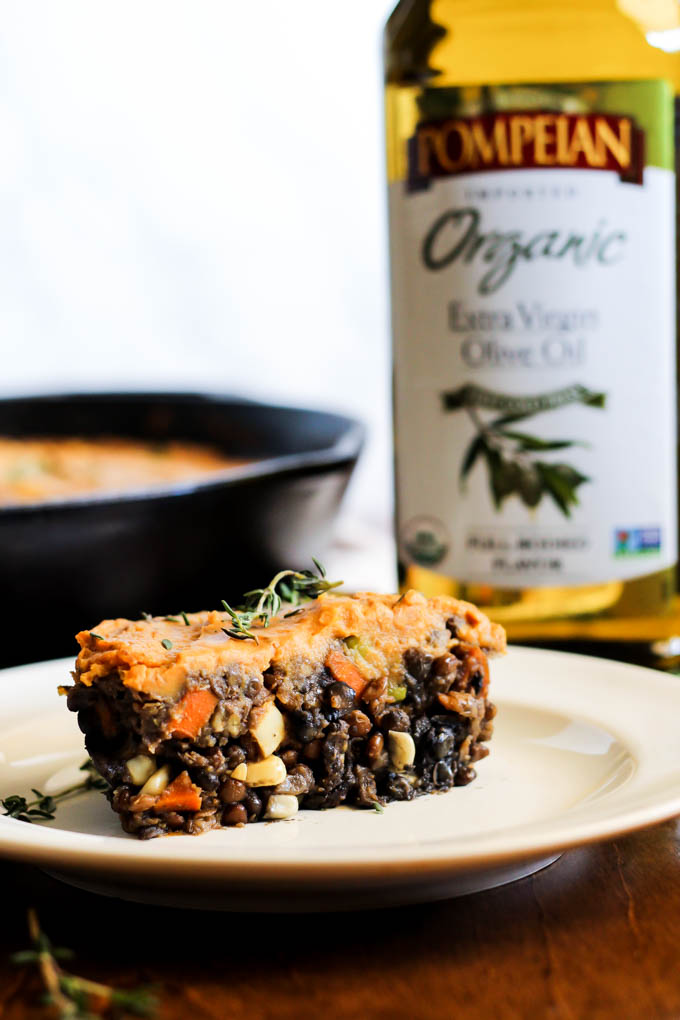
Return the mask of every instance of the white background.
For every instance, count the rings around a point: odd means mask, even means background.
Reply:
[[[381,27],[394,2],[387,0],[121,0],[113,5],[96,0],[12,0],[3,4],[0,34],[0,394],[107,388],[210,389],[346,411],[367,421],[371,442],[347,503],[349,512],[384,524],[391,506],[386,232],[381,75]]]

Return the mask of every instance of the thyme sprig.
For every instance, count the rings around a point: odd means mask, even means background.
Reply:
[[[12,954],[11,961],[17,965],[37,965],[47,993],[45,1003],[53,1007],[59,1020],[89,1020],[106,1015],[122,1016],[132,1014],[136,1016],[151,1017],[157,1013],[158,1005],[156,997],[151,989],[143,988],[120,990],[76,975],[63,970],[58,961],[73,958],[73,950],[53,946],[49,938],[41,929],[36,912],[31,908],[28,912],[28,925],[32,948]]]
[[[329,591],[342,585],[343,581],[331,582],[327,580],[325,568],[313,557],[316,572],[309,570],[300,571],[288,570],[279,571],[266,588],[253,590],[244,594],[242,604],[235,609],[222,599],[222,605],[231,620],[231,626],[222,628],[227,635],[238,640],[254,640],[257,644],[258,638],[252,628],[256,623],[265,628],[269,626],[272,618],[278,614],[284,601],[296,608],[302,602],[314,599],[324,592]]]
[[[80,766],[80,770],[86,773],[82,781],[54,795],[47,795],[32,787],[31,792],[35,795],[35,799],[29,800],[22,795],[14,794],[0,800],[4,815],[29,823],[54,819],[58,804],[90,790],[105,791],[108,787],[108,783],[97,774],[92,763],[89,759]]]

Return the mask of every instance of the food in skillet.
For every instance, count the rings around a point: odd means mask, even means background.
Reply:
[[[0,506],[8,506],[57,501],[90,494],[105,492],[111,493],[162,487],[174,482],[187,482],[206,479],[242,463],[204,445],[178,441],[156,442],[117,438],[77,438],[73,437],[23,438],[0,436]]]
[[[473,605],[442,595],[428,600],[413,590],[401,596],[364,593],[348,596],[333,595],[322,574],[282,572],[267,589],[250,593],[245,608],[154,618],[106,621],[78,635],[80,646],[73,686],[62,689],[78,717],[93,764],[110,785],[110,800],[126,831],[145,839],[169,832],[201,833],[209,828],[291,817],[299,808],[324,809],[346,803],[368,808],[469,783],[475,776],[474,763],[486,755],[495,710],[488,698],[488,654],[505,650],[505,634]],[[312,602],[280,613],[280,593],[295,603],[302,596],[316,596]]]

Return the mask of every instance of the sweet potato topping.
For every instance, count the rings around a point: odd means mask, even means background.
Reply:
[[[209,675],[238,667],[245,676],[261,674],[267,669],[292,659],[324,661],[333,644],[359,633],[375,652],[377,658],[387,664],[399,662],[404,648],[427,646],[446,650],[450,637],[444,626],[445,620],[456,618],[457,639],[493,652],[505,651],[505,633],[499,625],[492,623],[472,605],[445,595],[429,599],[412,590],[402,596],[361,593],[350,596],[322,595],[293,618],[275,617],[268,628],[256,627],[258,642],[232,639],[223,632],[229,617],[217,612],[188,614],[190,625],[161,618],[139,621],[117,620],[103,621],[93,629],[106,640],[91,643],[89,630],[76,635],[81,647],[76,666],[78,681],[88,685],[115,671],[129,688],[168,700],[178,697],[190,676]]]

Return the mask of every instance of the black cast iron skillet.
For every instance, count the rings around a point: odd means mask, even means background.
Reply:
[[[0,436],[114,436],[150,440],[181,439],[207,443],[237,458],[253,459],[225,478],[115,494],[90,494],[67,501],[0,509],[0,582],[2,594],[1,666],[70,654],[78,649],[72,635],[108,617],[140,617],[142,611],[161,614],[220,607],[220,599],[237,599],[244,591],[265,585],[278,568],[311,566],[311,556],[323,557],[335,515],[364,441],[364,428],[356,421],[330,413],[266,405],[232,398],[186,394],[110,394],[25,397],[0,400]]]

